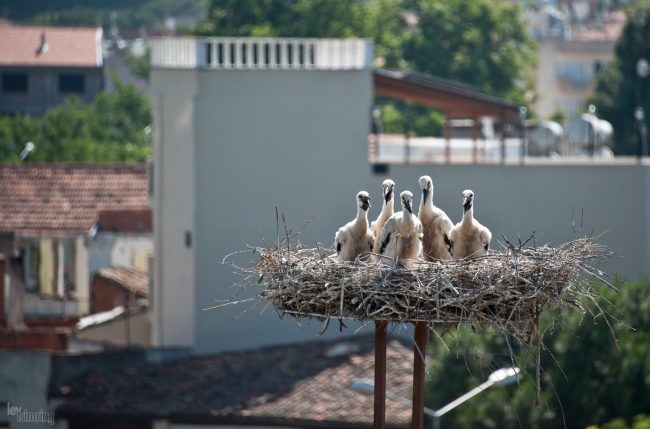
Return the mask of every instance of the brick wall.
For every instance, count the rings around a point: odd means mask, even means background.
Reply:
[[[126,308],[134,308],[137,306],[136,299],[140,297],[120,286],[114,282],[96,274],[92,279],[91,290],[91,301],[90,308],[91,314],[105,311],[109,311],[118,306],[123,306]]]

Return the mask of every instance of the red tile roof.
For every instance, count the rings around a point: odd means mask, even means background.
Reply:
[[[87,233],[97,221],[100,210],[113,209],[127,209],[144,210],[148,209],[148,193],[147,170],[145,164],[113,164],[97,165],[65,164],[20,164],[18,165],[0,165],[0,231],[13,231],[22,236],[68,236]]]
[[[63,401],[56,414],[66,417],[82,416],[93,421],[101,421],[107,417],[127,419],[166,419],[179,423],[201,422],[205,424],[242,424],[266,426],[288,426],[330,428],[371,428],[373,420],[373,397],[351,390],[352,381],[359,379],[372,379],[374,375],[374,343],[372,335],[362,335],[331,341],[316,341],[197,357],[122,369],[118,371],[92,372],[58,389],[53,393]],[[413,350],[409,340],[391,339],[387,344],[387,390],[399,396],[410,398],[412,393]],[[386,400],[386,422],[388,427],[407,427],[411,417],[411,407],[397,401]]]
[[[101,67],[103,62],[102,57],[102,28],[62,27],[34,26],[18,26],[0,22],[0,66],[50,66],[73,67]],[[46,50],[40,49],[43,36],[47,46]]]
[[[146,296],[148,293],[149,276],[147,272],[134,267],[113,267],[109,268],[104,268],[97,271],[95,276],[101,277],[111,281],[127,290]]]

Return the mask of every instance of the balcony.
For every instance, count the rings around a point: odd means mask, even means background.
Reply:
[[[59,318],[80,317],[79,301],[74,300],[57,297],[37,295],[35,294],[26,294],[24,302],[24,315],[28,318]]]
[[[153,39],[150,44],[152,54],[151,63],[155,68],[194,69],[201,68],[227,70],[368,70],[372,69],[373,44],[371,40],[359,39],[307,39],[285,38],[222,38],[165,37]]]

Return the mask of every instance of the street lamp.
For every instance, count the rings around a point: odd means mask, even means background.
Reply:
[[[526,121],[527,117],[527,108],[524,106],[519,106],[519,113],[522,133],[521,134],[522,141],[521,150],[521,163],[523,164],[528,156],[528,142]]]
[[[642,58],[637,61],[636,70],[637,75],[641,81],[640,83],[640,87],[637,91],[637,105],[634,114],[637,125],[639,140],[639,145],[638,149],[639,155],[639,162],[643,156],[647,156],[647,131],[648,133],[647,124],[645,118],[645,80],[650,73],[650,65],[645,58]]]
[[[21,162],[24,162],[25,160],[29,155],[31,152],[35,151],[36,147],[34,143],[30,141],[26,143],[24,148],[21,152],[19,156],[20,156]]]
[[[508,367],[499,369],[491,373],[486,381],[438,410],[434,410],[424,406],[424,413],[433,417],[433,429],[440,429],[440,417],[476,395],[492,386],[505,386],[513,383],[521,379],[520,369],[516,367]],[[366,379],[354,380],[350,387],[351,389],[364,394],[371,395],[374,393],[374,381]],[[389,399],[397,401],[412,407],[412,401],[387,391],[385,396]]]

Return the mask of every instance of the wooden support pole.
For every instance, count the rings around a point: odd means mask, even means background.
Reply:
[[[415,329],[414,361],[413,384],[413,396],[412,425],[413,429],[424,429],[424,396],[425,374],[425,367],[426,349],[428,337],[428,322],[415,322]]]
[[[388,321],[377,320],[375,323],[375,369],[374,392],[374,429],[384,429],[385,425],[385,412],[386,390],[386,367],[387,327]]]

